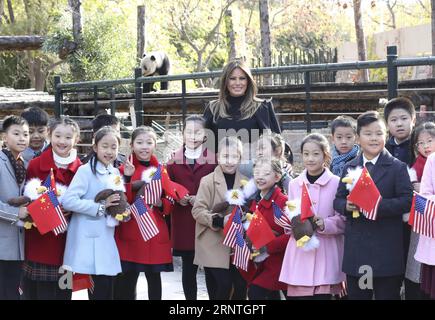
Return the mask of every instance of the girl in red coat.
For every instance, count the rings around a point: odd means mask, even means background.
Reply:
[[[193,264],[195,243],[195,221],[191,213],[201,178],[214,171],[216,164],[216,158],[214,153],[208,151],[204,146],[205,136],[204,128],[205,124],[205,119],[201,116],[189,116],[185,121],[183,134],[184,146],[175,152],[167,166],[168,173],[172,181],[179,183],[188,189],[189,194],[179,202],[175,204],[173,212],[171,214],[171,236],[173,248],[173,256],[181,256],[182,260],[182,281],[183,289],[186,300],[197,300],[197,288],[196,275],[198,266]]]
[[[25,261],[23,267],[24,274],[23,285],[23,293],[24,299],[35,300],[70,300],[72,291],[68,289],[60,289],[58,282],[60,276],[59,269],[62,264],[66,238],[66,233],[55,236],[52,231],[42,236],[37,229],[33,227],[25,232]],[[41,155],[30,161],[27,171],[27,179],[37,178],[44,182],[52,168],[56,183],[66,186],[68,186],[81,163],[74,148],[79,139],[80,131],[78,124],[74,121],[68,118],[63,118],[52,122],[49,127],[51,144]]]
[[[275,223],[272,203],[274,202],[283,212],[287,202],[287,198],[276,184],[281,180],[282,170],[279,159],[259,158],[254,164],[253,174],[255,183],[258,189],[257,195],[251,205],[251,209],[254,213],[256,208],[259,210],[274,233],[276,237],[264,247],[259,250],[262,256],[266,258],[256,262],[257,269],[253,277],[249,282],[248,296],[250,300],[280,300],[280,290],[285,290],[287,286],[279,281],[282,263],[286,247],[289,239],[289,235],[284,233],[284,229]]]
[[[120,255],[122,268],[122,274],[118,276],[115,282],[115,299],[126,300],[132,300],[136,299],[136,288],[138,277],[140,272],[144,272],[148,283],[148,296],[149,300],[161,300],[162,289],[160,273],[173,271],[171,248],[171,244],[167,225],[164,217],[171,211],[170,206],[163,206],[162,200],[167,204],[162,194],[162,198],[149,206],[157,226],[159,233],[148,241],[144,241],[137,224],[136,219],[133,218],[129,221],[118,226],[115,233],[115,237]],[[132,134],[131,141],[132,154],[126,162],[119,168],[127,183],[127,195],[129,203],[134,203],[136,196],[131,190],[131,182],[137,180],[141,180],[143,172],[152,166],[156,168],[160,165],[157,159],[153,154],[156,147],[157,138],[154,130],[150,127],[141,126],[135,129]]]

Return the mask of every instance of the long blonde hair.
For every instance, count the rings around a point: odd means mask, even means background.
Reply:
[[[214,122],[218,117],[223,118],[229,118],[228,110],[229,106],[228,97],[230,95],[227,88],[230,76],[233,71],[238,68],[244,72],[248,81],[245,98],[240,107],[241,119],[246,119],[253,116],[259,107],[262,101],[261,99],[257,98],[258,89],[249,68],[242,59],[231,60],[223,69],[223,72],[220,79],[220,86],[219,99],[210,102],[209,106],[211,113],[212,111]]]

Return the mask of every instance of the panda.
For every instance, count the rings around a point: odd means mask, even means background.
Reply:
[[[144,77],[161,75],[165,75],[169,74],[170,68],[170,61],[168,56],[165,52],[161,51],[154,51],[156,52],[144,53],[141,61],[140,66],[142,70],[142,74]],[[150,83],[143,83],[143,92],[148,93],[152,91],[157,91],[153,88],[154,82]],[[161,82],[160,84],[161,90],[168,90],[168,82]]]

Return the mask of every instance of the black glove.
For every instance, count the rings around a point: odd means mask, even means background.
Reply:
[[[212,226],[215,228],[219,228],[223,229],[224,227],[224,217],[223,217],[219,215],[214,215],[213,217]]]

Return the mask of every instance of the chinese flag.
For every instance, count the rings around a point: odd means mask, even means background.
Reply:
[[[256,210],[251,221],[249,226],[246,232],[247,237],[248,236],[255,248],[259,249],[275,239],[275,236],[271,228],[259,210]]]
[[[408,223],[411,227],[412,226],[414,225],[415,213],[415,206],[416,196],[414,192],[412,200],[412,205],[410,211],[410,213]]]
[[[376,186],[369,173],[366,167],[364,167],[360,177],[355,185],[353,189],[348,196],[348,200],[360,208],[366,218],[373,220],[377,219],[376,218],[377,212],[377,208],[382,198],[379,191]]]
[[[83,274],[75,273],[73,276],[73,286],[72,290],[73,292],[82,290],[86,289],[90,289],[92,293],[94,288],[94,284],[93,280],[91,276],[87,274]]]
[[[167,196],[171,197],[176,201],[178,201],[185,197],[189,192],[188,191],[185,187],[180,184],[171,181],[167,172],[166,168],[164,168],[162,174],[162,188],[165,192]]]
[[[309,194],[308,189],[305,183],[304,182],[302,186],[301,205],[301,221],[303,222],[307,219],[311,217],[314,217],[314,215],[311,198],[310,198]]]
[[[26,207],[29,213],[37,227],[38,231],[43,235],[53,230],[62,224],[62,222],[59,218],[56,207],[54,205],[51,201],[48,193],[45,193]]]

